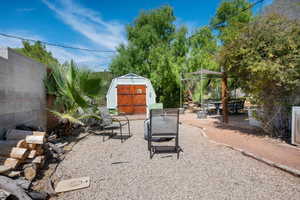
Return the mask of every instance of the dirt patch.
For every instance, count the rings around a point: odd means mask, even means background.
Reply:
[[[197,119],[195,114],[190,113],[181,116],[181,121],[186,124],[201,128],[205,131],[206,135],[212,140],[232,146],[236,148],[244,150],[277,163],[288,166],[295,169],[300,170],[300,149],[294,147],[280,140],[271,138],[264,135],[257,129],[248,125],[244,120],[243,122],[243,117],[240,118],[241,121],[237,120],[236,117],[231,119],[230,124],[223,124],[219,118],[210,118],[202,120]]]

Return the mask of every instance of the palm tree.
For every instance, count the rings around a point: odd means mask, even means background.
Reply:
[[[99,77],[92,76],[92,72],[90,70],[84,69],[77,67],[75,63],[72,60],[70,63],[66,63],[62,65],[55,65],[51,67],[51,71],[46,80],[45,81],[45,85],[47,89],[48,94],[56,95],[56,99],[54,109],[49,111],[61,120],[60,121],[65,125],[66,132],[70,132],[69,131],[73,124],[79,124],[84,125],[82,120],[89,118],[100,119],[98,113],[97,105],[96,100],[104,91],[103,80]]]

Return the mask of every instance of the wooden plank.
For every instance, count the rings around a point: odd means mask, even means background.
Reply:
[[[32,144],[43,144],[45,140],[45,136],[37,136],[33,135],[29,135],[25,137],[27,138],[25,139],[27,143]]]
[[[61,192],[65,192],[75,190],[89,187],[90,183],[90,178],[88,177],[83,177],[81,178],[77,178],[66,180],[60,181],[57,185],[55,189],[55,192],[59,193]]]
[[[20,164],[20,160],[12,158],[9,158],[5,160],[4,163],[5,166],[10,167],[13,169],[14,169]]]
[[[29,153],[29,151],[27,149],[23,148],[14,147],[11,152],[10,155],[11,158],[14,158],[22,160],[27,158],[27,157]]]
[[[26,138],[27,137],[25,136],[32,135],[32,131],[28,131],[13,129],[9,129],[6,134],[6,139],[9,140],[21,140]]]

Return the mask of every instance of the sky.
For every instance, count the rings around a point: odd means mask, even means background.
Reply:
[[[191,32],[200,27],[209,24],[210,19],[213,17],[221,0],[2,0],[0,6],[0,15],[1,19],[0,26],[0,33],[9,34],[27,38],[83,48],[93,49],[107,51],[115,51],[119,44],[126,44],[126,37],[125,26],[133,22],[140,12],[144,10],[154,9],[166,4],[173,7],[176,18],[175,22],[176,26],[186,25]],[[102,71],[107,69],[109,64],[115,53],[103,52],[90,52],[47,46],[47,48],[61,63],[72,59],[81,66],[86,66],[95,71]],[[21,40],[11,39],[0,36],[0,46],[8,46],[12,48],[21,47]],[[272,0],[265,0],[264,3],[254,8],[255,12],[272,2]],[[253,3],[257,0],[249,0]]]

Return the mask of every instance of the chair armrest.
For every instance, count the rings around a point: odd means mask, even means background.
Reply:
[[[126,115],[126,113],[119,113],[118,116],[123,117],[125,118],[128,123],[129,123],[129,119]]]
[[[113,117],[112,116],[112,120],[117,122],[121,123],[121,120],[119,118]],[[127,121],[125,122],[129,124],[129,118],[126,116],[121,116],[119,117],[123,117],[126,119],[123,121]],[[123,125],[125,125],[124,123]]]

